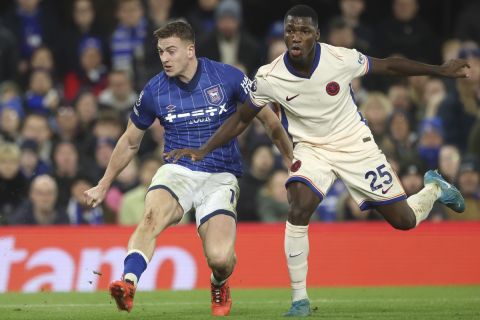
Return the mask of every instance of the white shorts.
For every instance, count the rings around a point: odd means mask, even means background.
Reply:
[[[317,194],[322,201],[335,180],[339,178],[344,182],[350,194],[363,211],[376,206],[396,202],[407,198],[399,179],[376,144],[368,127],[363,126],[354,134],[327,145],[313,145],[308,143],[300,142],[295,145],[293,162],[286,185],[294,181],[301,181],[311,188],[313,192]]]
[[[239,194],[239,189],[237,179],[232,173],[212,173],[196,171],[191,170],[183,166],[175,164],[163,164],[157,171],[148,190],[163,189],[169,192],[179,203],[183,209],[185,214],[193,208],[195,209],[196,223],[198,227],[212,217],[219,214],[229,215],[236,220],[236,205]]]

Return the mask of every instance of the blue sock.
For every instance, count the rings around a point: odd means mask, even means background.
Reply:
[[[124,261],[124,280],[128,280],[132,282],[136,286],[141,275],[146,269],[147,265],[147,262],[143,255],[137,252],[132,252],[127,255]]]

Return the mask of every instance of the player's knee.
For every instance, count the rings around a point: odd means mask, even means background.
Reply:
[[[208,254],[207,259],[208,264],[211,269],[218,270],[227,270],[233,267],[234,264],[236,259],[234,254],[221,250],[216,250]]]
[[[312,212],[306,208],[302,206],[298,205],[292,205],[288,213],[288,220],[295,225],[303,225],[308,224],[311,216]]]

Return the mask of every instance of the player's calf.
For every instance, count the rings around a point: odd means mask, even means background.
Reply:
[[[291,207],[291,208],[288,213],[288,221],[293,225],[300,225],[304,226],[309,224],[311,216],[313,212],[309,212],[304,209],[300,207]]]
[[[377,210],[385,219],[391,226],[398,230],[409,230],[416,227],[416,216],[414,212],[405,199],[399,201],[391,204],[381,205],[376,207]]]

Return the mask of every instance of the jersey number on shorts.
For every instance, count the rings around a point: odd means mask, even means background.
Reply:
[[[366,172],[365,177],[365,179],[370,180],[368,179],[372,178],[370,185],[372,191],[375,191],[381,188],[384,184],[387,185],[391,184],[393,180],[392,175],[387,171],[382,171],[387,167],[383,164],[376,168],[376,172],[374,171],[370,171]],[[387,177],[387,179],[376,185],[378,177],[382,178]]]

